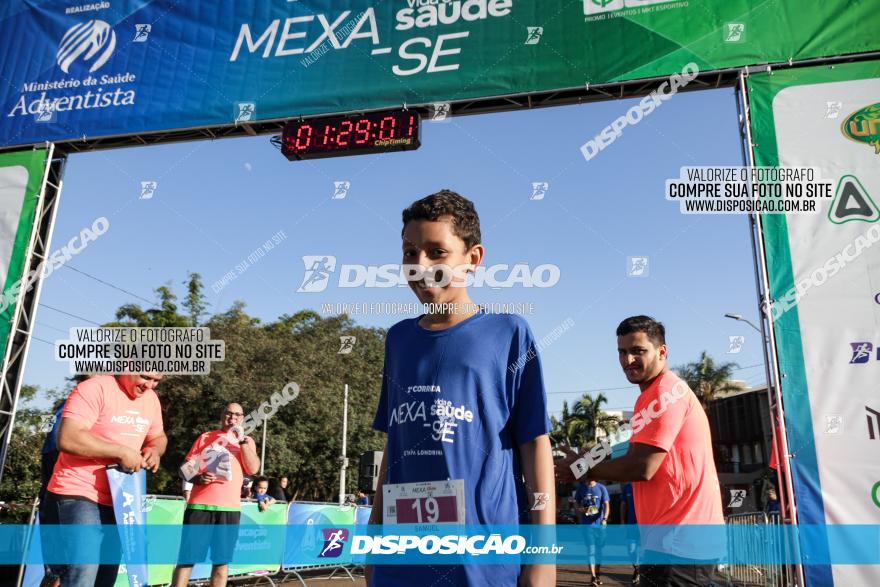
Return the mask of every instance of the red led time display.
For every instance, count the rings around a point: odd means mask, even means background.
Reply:
[[[289,123],[284,127],[281,138],[281,151],[290,160],[296,160],[369,153],[374,153],[417,149],[420,145],[420,117],[417,111],[398,110],[400,111],[370,113],[358,116],[349,116],[318,118]]]

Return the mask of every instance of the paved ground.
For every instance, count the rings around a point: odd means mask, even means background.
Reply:
[[[589,568],[585,566],[569,566],[567,567],[559,567],[557,575],[557,587],[588,586],[590,578]],[[366,584],[362,576],[356,576],[356,582],[351,582],[345,574],[337,573],[333,579],[328,581],[325,574],[306,577],[306,583],[308,587],[365,587]],[[607,566],[602,569],[602,581],[604,586],[611,587],[629,586],[632,573],[632,566]],[[301,587],[301,583],[295,579],[284,583],[284,587]]]

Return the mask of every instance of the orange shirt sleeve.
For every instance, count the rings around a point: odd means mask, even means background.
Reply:
[[[687,396],[691,393],[688,389],[686,395],[680,395],[684,388],[673,389],[673,386],[661,384],[646,392],[646,396],[640,397],[638,416],[639,424],[635,422],[637,416],[633,417],[633,434],[631,441],[657,447],[667,452],[670,450],[684,423],[688,413],[690,403]]]
[[[196,440],[187,454],[184,460],[189,461],[201,452],[204,439],[206,435],[202,433]]]
[[[96,423],[100,414],[103,401],[103,396],[100,385],[93,378],[79,383],[71,393],[66,403],[61,417],[70,417],[85,423],[90,427]]]

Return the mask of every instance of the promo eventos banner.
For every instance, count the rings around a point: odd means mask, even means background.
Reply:
[[[172,2],[156,0],[53,0],[38,2],[11,0],[0,7],[0,101],[0,146],[7,146],[229,124],[313,114],[372,109],[565,88],[673,74],[692,61],[703,71],[743,65],[877,50],[880,45],[873,26],[876,8],[869,1],[851,0],[355,0],[343,3],[319,0],[297,2],[243,1]]]
[[[763,216],[772,300],[772,312],[779,356],[789,446],[800,524],[873,524],[880,518],[880,475],[873,465],[880,439],[880,401],[876,392],[880,373],[880,144],[880,61],[780,71],[749,77],[756,162],[758,166],[815,167],[834,185],[834,199],[819,199],[820,214]],[[876,584],[880,579],[878,567],[837,565],[832,568],[812,565],[804,567],[811,585],[847,585]],[[859,548],[857,543],[841,543],[828,539],[828,551],[834,561],[835,551]]]
[[[43,149],[31,151],[0,154],[0,280],[3,284],[3,295],[0,299],[0,349],[5,349],[11,322],[15,307],[14,300],[26,291],[29,284],[22,281],[28,244],[32,233],[36,203],[44,176],[47,152]]]

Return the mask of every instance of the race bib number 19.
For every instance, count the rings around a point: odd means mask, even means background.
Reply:
[[[465,524],[464,481],[460,480],[445,481],[396,484],[388,484],[384,486],[383,503],[383,520],[385,524],[431,524],[438,523]]]

